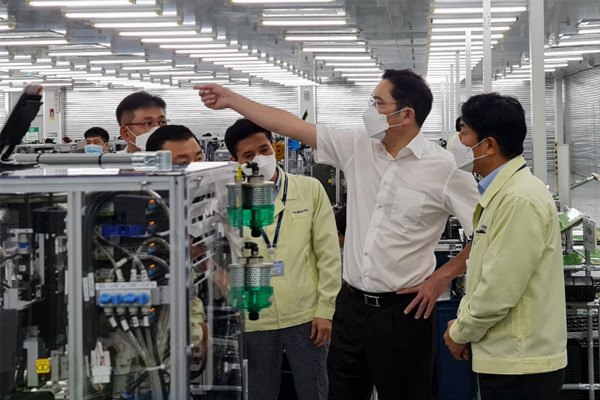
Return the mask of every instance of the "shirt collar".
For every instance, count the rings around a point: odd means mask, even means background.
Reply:
[[[497,175],[490,183],[484,194],[482,196],[479,203],[483,208],[487,207],[490,201],[495,195],[514,174],[521,169],[525,167],[526,162],[522,155],[518,155],[512,159],[507,162],[502,169]]]
[[[507,161],[485,177],[479,181],[478,186],[478,190],[481,195],[485,194],[484,193],[490,185],[491,183],[499,172],[505,167],[508,162],[509,161]]]
[[[405,157],[409,152],[413,153],[417,159],[421,159],[426,140],[424,135],[420,130],[419,133],[411,140],[407,146],[400,151],[396,157],[396,159]],[[385,154],[389,157],[391,157],[382,141],[379,141],[379,150],[380,154]]]

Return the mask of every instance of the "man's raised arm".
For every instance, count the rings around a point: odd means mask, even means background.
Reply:
[[[217,110],[229,108],[239,113],[256,124],[266,129],[299,141],[306,144],[315,149],[317,145],[316,132],[316,125],[303,120],[286,111],[276,108],[257,103],[217,84],[208,83],[203,85],[194,86],[194,89],[198,89],[201,98],[206,107]]]

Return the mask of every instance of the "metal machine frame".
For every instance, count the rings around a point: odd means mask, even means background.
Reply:
[[[82,217],[85,205],[84,200],[87,192],[150,190],[168,192],[170,207],[169,233],[171,270],[169,279],[168,302],[171,306],[170,325],[170,399],[190,399],[190,371],[189,362],[191,350],[189,336],[190,251],[189,230],[195,224],[209,224],[226,215],[227,195],[225,183],[231,181],[233,168],[227,163],[196,163],[184,170],[161,173],[144,173],[128,171],[92,169],[51,170],[31,169],[12,174],[0,174],[0,194],[60,193],[66,194],[68,207],[66,222],[68,263],[66,290],[68,294],[68,322],[67,341],[69,348],[68,399],[85,399],[85,387],[82,383],[86,381],[85,367],[83,315],[84,287],[94,287],[94,277],[84,276],[82,245],[84,241]],[[193,218],[192,214],[199,209],[194,205],[207,200],[198,194],[209,192],[210,207],[214,208],[208,218]],[[226,218],[221,221],[226,225]]]

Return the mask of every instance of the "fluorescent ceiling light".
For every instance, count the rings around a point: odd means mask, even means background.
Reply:
[[[99,0],[31,0],[26,2],[29,6],[38,7],[95,7],[97,8],[99,4]],[[101,5],[108,7],[114,7],[123,6],[130,7],[135,4],[135,0],[102,0]]]
[[[207,49],[201,50],[203,49],[189,50],[176,50],[176,53],[188,54],[188,56],[192,57],[197,56],[201,56],[204,54],[218,54],[222,55],[231,54],[236,54],[240,52],[240,50],[235,48],[226,48],[222,49]]]
[[[124,58],[122,59],[108,59],[90,60],[89,63],[92,64],[113,64],[132,63],[139,63],[143,61],[142,59],[136,58]]]
[[[213,57],[208,56],[208,54],[201,55],[201,57],[206,58],[215,58],[231,60],[237,60],[245,58],[250,59],[256,59],[257,61],[258,57],[257,56],[248,54],[249,53],[243,53],[240,52],[236,53],[218,54]]]
[[[216,41],[216,37],[212,36],[198,36],[196,37],[169,38],[162,37],[160,38],[141,38],[141,41],[145,43],[185,43],[208,42]]]
[[[323,63],[327,66],[332,67],[361,67],[376,66],[377,64],[374,60],[372,61],[360,63],[342,62],[332,62],[326,61]]]
[[[176,70],[172,70],[168,71],[150,71],[149,74],[151,76],[160,76],[177,75],[181,76],[190,75],[199,75],[200,73],[196,71]]]
[[[477,24],[481,25],[483,22],[481,18],[451,18],[446,19],[438,18],[431,19],[431,23],[435,25],[440,24],[449,24],[456,25],[461,24],[465,25],[470,24]],[[517,21],[519,19],[516,17],[503,17],[497,18],[491,17],[491,23],[512,23]]]
[[[371,82],[376,83],[381,81],[381,79],[379,78],[375,79],[371,78],[354,78],[352,79],[348,79],[350,80],[358,82]]]
[[[131,29],[140,28],[174,28],[182,25],[182,21],[161,21],[155,20],[157,21],[133,22],[95,22],[91,25],[96,28],[105,28],[122,29],[133,28]]]
[[[32,72],[46,70],[51,69],[54,67],[51,65],[30,65],[32,66],[23,67],[19,67],[19,70],[25,72]]]
[[[99,19],[132,19],[159,18],[162,14],[162,12],[157,10],[153,11],[131,10],[128,9],[127,11],[113,12],[68,12],[64,13],[64,17],[72,19],[90,19],[94,20]]]
[[[373,60],[373,57],[369,56],[326,56],[320,55],[315,57],[316,60],[321,60],[342,61],[349,61],[368,60]]]
[[[169,49],[173,49],[177,50],[178,49],[182,50],[185,49],[190,49],[192,53],[194,49],[204,49],[225,48],[229,46],[229,43],[208,43],[206,44],[168,44],[160,45],[159,48]]]
[[[562,41],[557,45],[558,47],[577,46],[599,45],[600,45],[600,39],[584,39],[580,40],[574,39],[570,39],[572,40],[566,40]]]
[[[594,28],[592,29],[578,29],[577,32],[579,34],[596,34],[600,33],[600,28]]]
[[[250,57],[246,58],[240,57],[236,58],[224,57],[205,57],[200,60],[204,62],[223,63],[228,63],[235,60],[256,60],[259,58],[252,58]]]
[[[432,42],[428,45],[433,49],[435,46],[435,48],[442,47],[453,47],[457,46],[462,48],[458,50],[466,49],[465,44],[464,42]],[[475,42],[471,42],[471,49],[483,49],[483,42],[479,41]],[[492,40],[492,45],[496,44],[499,42],[496,40]]]
[[[286,33],[289,35],[311,35],[316,33],[323,34],[358,34],[358,28],[324,28],[319,30],[311,29],[286,29]]]
[[[575,56],[585,54],[593,54],[600,53],[600,49],[590,49],[568,50],[556,50],[552,49],[552,50],[545,52],[544,55],[546,57],[555,57],[575,55]]]
[[[375,77],[373,78],[381,77],[381,73],[342,73],[341,76],[346,77]]]
[[[373,73],[377,72],[382,73],[382,71],[378,68],[347,68],[341,67],[343,68],[334,68],[335,71],[342,72],[360,72],[358,71],[365,72],[373,72]]]
[[[5,62],[7,63],[0,63],[0,68],[5,67],[24,67],[31,66],[32,64],[32,62],[25,63],[21,62],[15,63],[9,62]]]
[[[483,14],[483,7],[461,7],[453,8],[448,7],[448,8],[433,8],[433,14]],[[526,11],[528,7],[522,6],[516,6],[514,7],[507,6],[503,7],[491,7],[491,13],[518,13]]]
[[[47,56],[54,57],[78,57],[95,56],[99,56],[114,55],[114,51],[107,50],[105,51],[49,51]]]
[[[118,34],[119,36],[130,37],[142,37],[173,36],[196,36],[200,34],[200,30],[186,30],[182,29],[180,30],[154,30],[150,31],[146,30],[126,31],[119,31]]]
[[[456,54],[456,50],[454,50],[447,48],[442,47],[438,48],[430,49],[430,51],[429,55],[432,56],[446,56],[450,55],[454,57]],[[477,56],[481,56],[483,55],[483,51],[482,49],[480,50],[472,50],[471,53],[471,57]],[[465,50],[464,45],[459,51],[459,55],[463,56],[464,54],[465,56]]]
[[[432,33],[443,33],[460,32],[464,32],[467,30],[474,32],[478,32],[483,31],[483,26],[477,27],[471,27],[467,28],[463,27],[432,27],[431,30]],[[510,26],[492,26],[491,29],[492,32],[502,32],[510,30]]]
[[[350,23],[350,19],[282,19],[278,20],[274,19],[267,20],[260,20],[259,24],[263,26],[274,27],[283,27],[294,26],[298,27],[305,26],[337,26],[346,25]]]
[[[580,61],[584,58],[582,56],[576,57],[578,56],[575,56],[571,57],[563,57],[551,58],[545,59],[545,62],[561,62],[576,61]]]
[[[464,41],[466,37],[465,35],[432,35],[430,39],[433,41],[436,40],[459,40]],[[479,41],[483,40],[483,35],[472,35],[471,38],[472,41]],[[502,39],[504,36],[504,34],[492,34],[490,39]]]
[[[301,50],[305,52],[334,53],[346,52],[349,53],[368,53],[368,47],[302,47]]]
[[[242,62],[230,62],[223,64],[224,63],[219,64],[224,68],[228,68],[237,69],[251,67],[260,65],[264,66],[268,65],[266,63],[262,64],[256,64],[251,61],[246,61]]]
[[[431,50],[446,51],[464,51],[465,48],[463,44],[463,46],[439,46],[431,47]],[[483,46],[481,45],[477,45],[479,46],[472,46],[472,50],[477,50],[481,51],[483,50]]]
[[[282,38],[288,41],[320,41],[324,42],[333,41],[355,41],[359,39],[359,35],[346,35],[340,34],[342,35],[286,35]]]
[[[291,1],[287,0],[231,0],[232,3],[239,4],[270,4],[277,3],[282,5],[291,3],[295,4],[306,3],[320,3],[333,2],[337,0],[295,0]]]
[[[270,9],[262,9],[262,17],[319,17],[346,16],[346,10],[343,8],[274,8]]]
[[[32,39],[10,40],[6,40],[2,39],[0,42],[0,46],[36,46],[59,45],[64,45],[69,43],[69,41],[65,39]]]

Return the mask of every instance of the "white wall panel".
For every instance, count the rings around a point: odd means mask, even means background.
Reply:
[[[565,142],[571,146],[571,172],[583,176],[588,176],[592,173],[600,173],[600,67],[597,67],[579,72],[564,78],[565,133]]]
[[[112,138],[119,136],[119,129],[116,119],[116,107],[123,98],[134,92],[130,90],[113,89],[106,91],[66,91],[63,97],[63,108],[64,112],[63,129],[64,134],[74,139],[82,138],[85,131],[92,126],[100,126],[107,130]],[[227,128],[242,116],[231,110],[214,111],[206,108],[202,103],[197,91],[190,89],[176,89],[174,90],[157,90],[150,93],[163,97],[167,105],[167,118],[174,124],[184,125],[188,127],[199,136],[210,131],[214,135],[222,136]],[[236,92],[258,102],[284,109],[296,115],[298,114],[298,102],[297,89],[293,87],[255,86],[242,86],[233,88]]]

